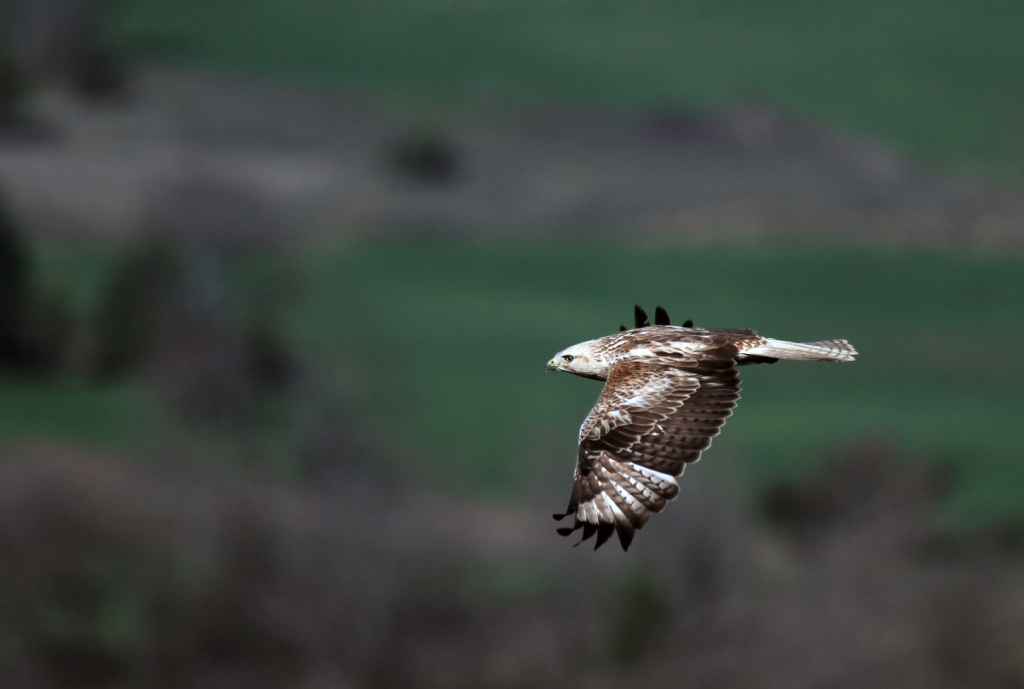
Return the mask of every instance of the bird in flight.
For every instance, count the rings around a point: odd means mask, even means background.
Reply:
[[[751,330],[695,328],[690,320],[680,326],[671,326],[667,312],[658,306],[652,326],[642,308],[635,306],[635,327],[569,347],[553,356],[545,368],[606,382],[597,402],[581,426],[573,487],[567,511],[553,516],[557,521],[572,515],[574,526],[557,529],[564,537],[582,528],[582,542],[597,534],[595,550],[616,533],[624,550],[628,550],[636,530],[642,528],[652,513],[661,512],[678,493],[677,477],[709,447],[740,398],[739,365],[772,364],[781,359],[844,362],[853,361],[857,351],[844,340],[795,343],[763,337]]]

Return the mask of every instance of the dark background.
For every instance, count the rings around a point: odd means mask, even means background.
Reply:
[[[699,687],[1024,687],[1024,467],[1020,451],[1024,344],[1024,8],[1016,2],[669,2],[665,0],[409,0],[363,1],[3,0],[0,10],[0,683],[5,687],[506,687],[656,685]],[[542,371],[553,352],[630,324],[634,302],[707,327],[746,327],[789,341],[846,337],[861,353],[855,365],[782,364],[744,369],[744,399],[722,436],[683,480],[681,496],[638,535],[631,551],[572,549],[549,518],[569,497],[577,429],[601,386]]]

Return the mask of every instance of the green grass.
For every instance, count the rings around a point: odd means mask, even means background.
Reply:
[[[419,0],[257,0],[245,3],[226,0],[126,0],[117,25],[118,40],[139,50],[169,51],[197,62],[252,72],[325,80],[388,98],[435,100],[513,99],[528,102],[575,102],[622,106],[753,102],[773,104],[804,117],[876,137],[924,161],[965,171],[1021,181],[1024,163],[1024,3],[1007,0],[867,0],[855,3],[813,2],[809,0],[693,2],[670,0],[453,0],[429,3]]]
[[[146,396],[144,392],[131,385],[104,386],[100,388],[58,381],[41,384],[24,378],[7,376],[0,379],[0,437],[9,440],[41,440],[72,443],[103,447],[130,445],[140,442],[148,414],[139,404]]]
[[[855,364],[840,365],[788,362],[744,369],[744,400],[705,460],[728,456],[756,480],[774,480],[879,436],[903,448],[908,455],[954,462],[961,477],[947,515],[960,520],[1024,515],[1024,455],[1020,448],[1019,420],[1024,417],[1024,360],[1016,355],[1024,346],[1024,267],[1019,259],[944,254],[793,250],[638,248],[611,243],[582,248],[568,244],[460,243],[376,244],[356,249],[307,248],[284,259],[266,256],[236,264],[233,280],[244,289],[261,289],[259,275],[302,273],[301,283],[287,317],[290,337],[308,365],[312,387],[342,401],[382,456],[400,456],[411,471],[448,488],[514,495],[560,477],[567,481],[575,456],[575,432],[600,390],[600,383],[544,371],[544,362],[564,346],[608,333],[629,320],[633,303],[666,306],[677,323],[689,317],[705,327],[750,327],[774,337],[797,340],[845,337],[862,353]],[[4,378],[0,383],[0,434],[156,448],[160,438],[140,437],[140,426],[158,434],[168,429],[142,388],[91,389],[55,382],[37,386]],[[287,470],[289,433],[259,431],[230,452],[272,454],[272,465]],[[97,272],[83,259],[72,282],[92,280]],[[43,254],[48,265],[76,265],[53,250]]]

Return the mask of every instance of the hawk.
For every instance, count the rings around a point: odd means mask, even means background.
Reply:
[[[581,426],[573,487],[567,511],[553,516],[558,520],[573,515],[573,526],[557,529],[564,537],[582,528],[582,542],[597,534],[595,550],[617,532],[622,548],[627,551],[637,529],[642,528],[652,513],[661,512],[678,493],[677,479],[688,464],[696,462],[719,432],[740,398],[739,365],[772,364],[780,359],[849,362],[858,352],[845,340],[794,343],[763,337],[751,330],[695,328],[691,321],[673,327],[664,308],[657,307],[654,326],[649,324],[645,310],[635,306],[635,327],[569,347],[554,356],[545,368],[606,382],[597,402]]]

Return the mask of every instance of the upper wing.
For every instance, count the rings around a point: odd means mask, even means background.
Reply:
[[[734,366],[735,349],[705,351],[699,360],[681,366],[655,362],[631,360],[614,365],[597,403],[582,426],[574,485],[566,516],[574,514],[574,527],[558,530],[565,536],[582,526],[584,540],[597,533],[597,548],[616,531],[624,549],[628,548],[636,529],[643,527],[652,512],[659,512],[679,493],[675,478],[683,473],[686,464],[697,461],[719,431],[739,399],[739,378]]]

